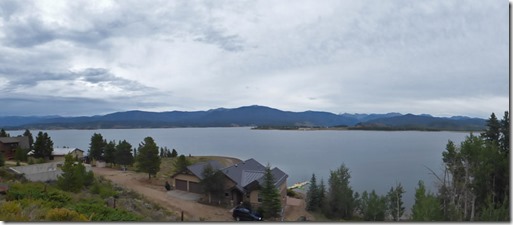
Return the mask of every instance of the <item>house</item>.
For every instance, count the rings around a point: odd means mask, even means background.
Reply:
[[[249,159],[243,162],[224,168],[218,161],[212,161],[194,164],[179,172],[171,176],[173,184],[176,189],[196,193],[204,194],[201,188],[200,182],[203,178],[202,173],[206,165],[210,164],[214,169],[219,170],[225,175],[225,189],[224,198],[222,201],[237,204],[241,202],[248,202],[252,205],[258,207],[261,203],[260,189],[263,187],[264,179],[264,175],[266,167],[253,159]],[[285,205],[287,188],[286,183],[288,175],[276,167],[271,170],[271,172],[274,178],[275,184],[281,195],[282,205]]]
[[[52,154],[54,162],[55,161],[64,161],[65,155],[70,154],[75,158],[82,159],[84,156],[84,151],[80,149],[76,148],[54,148]]]
[[[13,159],[15,154],[15,150],[19,147],[23,149],[29,149],[30,147],[29,142],[29,138],[26,136],[19,136],[17,137],[0,137],[0,154],[3,154],[4,158],[8,160],[9,160]]]
[[[76,148],[54,148],[52,152],[52,158],[49,160],[58,161],[64,161],[65,155],[70,154],[75,158],[75,157],[79,159],[83,159],[84,155],[84,151],[80,149]],[[30,158],[34,154],[34,150],[32,150],[26,154],[29,156]]]

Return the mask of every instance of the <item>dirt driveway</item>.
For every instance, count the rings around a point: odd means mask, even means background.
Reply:
[[[178,193],[172,193],[166,192],[164,185],[155,185],[148,181],[147,174],[140,173],[136,173],[132,171],[121,171],[116,169],[92,167],[92,171],[98,176],[102,176],[116,184],[140,194],[152,201],[169,210],[177,213],[179,218],[182,211],[184,212],[184,221],[233,221],[230,210],[228,209],[201,204],[195,201],[185,200],[175,195]],[[308,218],[312,218],[310,214],[304,210],[305,203],[304,200],[294,199],[287,199],[288,204],[285,208],[285,221],[294,221],[301,216],[307,216]]]
[[[167,194],[164,186],[156,186],[144,181],[148,179],[147,174],[137,173],[130,171],[121,171],[116,169],[92,167],[93,172],[97,175],[102,176],[123,187],[129,189],[138,193],[150,200],[169,210],[177,213],[179,218],[182,210],[184,213],[184,221],[198,221],[202,220],[209,221],[234,221],[228,209],[221,208],[202,204],[192,201],[183,200]]]

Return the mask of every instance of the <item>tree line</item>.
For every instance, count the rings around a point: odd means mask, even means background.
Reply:
[[[176,149],[170,150],[166,147],[159,147],[152,137],[147,137],[139,144],[137,148],[132,148],[132,145],[125,140],[116,143],[114,140],[108,141],[99,133],[94,133],[91,138],[88,156],[89,156],[89,160],[97,161],[98,160],[104,161],[112,165],[120,165],[124,167],[135,165],[138,171],[148,173],[149,179],[151,179],[151,176],[155,176],[160,169],[161,158],[173,158],[178,156]],[[182,159],[177,161],[187,166],[190,165],[189,164]]]
[[[493,112],[488,120],[486,130],[478,136],[471,134],[458,146],[449,140],[445,150],[442,154],[444,169],[440,175],[428,168],[432,175],[436,177],[438,192],[434,193],[427,191],[424,182],[420,180],[415,190],[415,202],[411,209],[410,219],[414,221],[510,221],[509,170],[510,149],[509,136],[509,114],[507,110],[499,121]],[[310,181],[310,187],[307,193],[306,206],[307,210],[320,213],[331,220],[351,220],[382,221],[386,220],[399,221],[403,216],[405,209],[403,205],[402,197],[405,192],[401,183],[397,183],[386,195],[379,195],[373,190],[369,193],[365,190],[361,195],[353,190],[349,183],[350,173],[348,168],[343,164],[337,170],[331,171],[327,187],[322,179],[318,184],[314,173]]]

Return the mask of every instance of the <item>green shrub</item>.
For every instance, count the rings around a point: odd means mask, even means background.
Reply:
[[[292,197],[296,197],[297,196],[296,192],[295,192],[291,189],[287,189],[287,196]]]
[[[15,200],[32,199],[40,199],[46,201],[45,204],[51,207],[62,207],[72,200],[71,196],[67,193],[59,190],[50,185],[39,183],[16,183],[11,186],[7,194],[7,200],[11,201]]]
[[[93,221],[138,221],[142,219],[142,218],[132,213],[122,210],[118,209],[110,208],[104,205],[104,203],[81,202],[70,207],[73,208],[72,209],[89,217]]]

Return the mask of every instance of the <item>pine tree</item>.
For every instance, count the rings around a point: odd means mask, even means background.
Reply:
[[[34,145],[34,152],[33,156],[36,158],[51,158],[53,150],[53,142],[46,132],[44,133],[40,131],[37,136]]]
[[[317,210],[320,204],[320,198],[319,193],[320,195],[319,189],[317,186],[315,174],[312,174],[311,180],[310,181],[310,185],[307,194],[307,200],[306,209],[309,211],[313,211]]]
[[[89,157],[90,155],[91,159],[98,160],[103,160],[104,153],[104,149],[107,143],[106,144],[106,140],[104,140],[102,135],[98,133],[94,133],[91,139],[89,151]]]
[[[213,197],[218,200],[222,198],[224,191],[224,179],[225,175],[219,170],[215,170],[210,164],[207,164],[202,172],[203,178],[200,182],[202,186],[205,193],[208,193],[209,199],[209,203],[213,202],[212,201],[212,197]]]
[[[116,147],[115,152],[115,163],[122,165],[126,168],[126,166],[131,165],[133,164],[134,160],[134,156],[132,153],[132,147],[130,143],[129,143],[125,140],[121,141],[120,141]]]
[[[44,147],[45,145],[44,152],[44,157],[46,157],[53,160],[53,155],[52,157],[53,149],[53,142],[47,133],[45,132],[43,135],[43,139],[45,142]]]
[[[174,164],[175,170],[175,172],[178,172],[184,170],[189,166],[191,165],[190,161],[182,154],[176,160]]]
[[[10,135],[3,129],[1,129],[0,132],[0,137],[10,137]]]
[[[261,187],[262,204],[263,216],[265,218],[273,218],[278,217],[281,209],[281,204],[279,191],[275,185],[275,181],[269,164],[268,164],[265,170],[263,183],[263,187]]]
[[[178,155],[177,151],[174,149],[173,149],[171,153],[170,157],[173,158],[177,157]]]
[[[107,143],[104,148],[104,159],[106,163],[109,163],[114,164],[115,162],[115,156],[116,146],[115,141],[111,141]]]
[[[67,154],[65,157],[64,165],[61,167],[62,173],[57,179],[57,184],[59,188],[65,191],[79,192],[85,186],[92,184],[94,177],[92,171],[86,172],[85,166],[80,162],[75,161],[71,154]]]
[[[33,148],[34,141],[32,133],[31,133],[27,128],[23,134],[23,136],[25,136],[29,138],[29,150]]]
[[[151,137],[146,137],[143,142],[139,144],[137,160],[137,165],[139,170],[143,172],[147,172],[149,176],[149,179],[151,179],[151,175],[155,176],[160,169],[161,160],[159,156],[159,149],[157,145]]]

